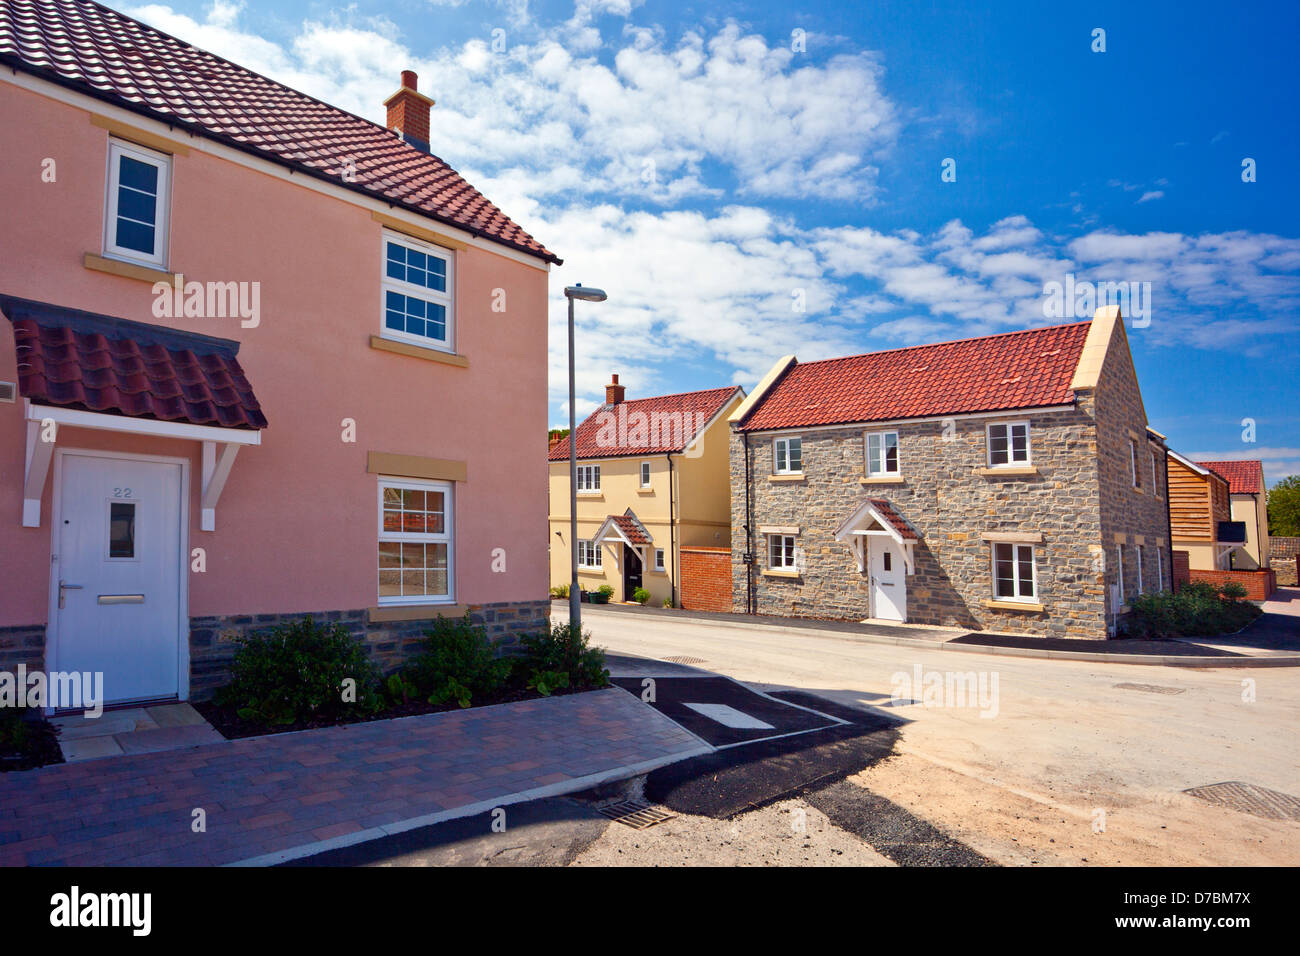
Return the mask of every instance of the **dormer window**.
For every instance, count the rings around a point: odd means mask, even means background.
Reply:
[[[1024,421],[990,424],[987,429],[988,463],[990,467],[1005,467],[1028,466],[1031,461],[1029,430],[1029,423]]]
[[[168,234],[171,156],[118,140],[109,140],[108,192],[106,203],[104,251],[107,256],[161,269],[166,269]]]

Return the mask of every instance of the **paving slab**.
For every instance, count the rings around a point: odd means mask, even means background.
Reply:
[[[0,865],[210,865],[275,863],[525,801],[567,793],[638,774],[712,750],[694,736],[623,689],[612,689],[449,712],[227,741],[162,752],[127,754],[0,775]],[[395,760],[367,760],[377,754],[392,754]],[[115,743],[111,736],[86,739]]]

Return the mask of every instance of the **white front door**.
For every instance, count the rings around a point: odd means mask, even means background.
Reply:
[[[108,703],[174,697],[180,691],[181,639],[180,601],[182,466],[176,463],[63,453],[52,566],[53,643],[51,670],[103,673],[103,696]]]
[[[868,535],[869,568],[871,585],[872,617],[885,620],[906,621],[906,594],[905,569],[901,549],[893,540],[883,535]]]

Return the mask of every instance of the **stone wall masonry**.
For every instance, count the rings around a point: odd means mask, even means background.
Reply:
[[[28,671],[44,669],[45,636],[46,630],[45,624],[40,625],[15,626],[0,628],[0,672],[16,673],[18,665],[25,665]]]
[[[1170,561],[1168,511],[1168,478],[1163,449],[1156,457],[1156,488],[1152,487],[1150,454],[1153,447],[1145,430],[1147,423],[1137,379],[1124,333],[1118,326],[1104,363],[1095,396],[1081,395],[1080,406],[1093,412],[1097,425],[1098,467],[1102,539],[1106,547],[1105,572],[1108,606],[1110,586],[1118,582],[1120,562],[1116,547],[1123,545],[1123,592],[1126,601],[1140,591],[1171,590],[1173,569]],[[1134,487],[1130,458],[1130,442],[1137,438],[1141,488]],[[1139,589],[1137,547],[1142,547],[1142,581]],[[1111,615],[1123,609],[1107,607]]]
[[[1300,582],[1300,537],[1290,536],[1270,536],[1269,541],[1270,564],[1275,571],[1277,584],[1281,586],[1294,586]]]
[[[318,622],[342,624],[353,637],[365,644],[368,655],[384,674],[392,673],[420,652],[425,633],[437,618],[402,621],[371,621],[368,609],[280,614],[242,615],[191,618],[190,642],[191,670],[190,699],[207,700],[228,678],[237,638],[268,631],[274,627],[311,617]],[[469,606],[471,622],[485,628],[489,637],[500,641],[507,652],[516,646],[522,634],[542,632],[549,627],[550,600],[506,602]]]
[[[834,541],[834,530],[868,497],[888,498],[922,538],[915,547],[915,574],[907,577],[907,617],[910,622],[1062,637],[1099,638],[1106,634],[1101,523],[1094,425],[1088,408],[1079,407],[1030,415],[1009,414],[997,419],[954,419],[889,426],[898,431],[901,480],[893,484],[865,484],[864,434],[875,428],[857,426],[800,433],[803,451],[804,481],[770,481],[772,436],[750,436],[757,613],[859,620],[869,615],[869,576],[858,571],[848,544]],[[988,608],[982,603],[993,597],[990,544],[980,537],[985,532],[1041,532],[1044,541],[1036,549],[1041,612]],[[1038,474],[1020,477],[978,475],[975,470],[986,466],[986,424],[1028,418],[1031,423],[1031,457]],[[746,610],[746,505],[743,437],[732,435],[733,607]],[[801,574],[795,579],[765,577],[766,539],[756,530],[763,525],[798,526]]]

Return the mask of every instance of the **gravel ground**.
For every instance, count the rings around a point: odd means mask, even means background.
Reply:
[[[614,823],[569,865],[577,866],[893,866],[891,862],[851,834],[832,824],[825,815],[801,799],[790,799],[726,820],[685,814],[642,831]]]

